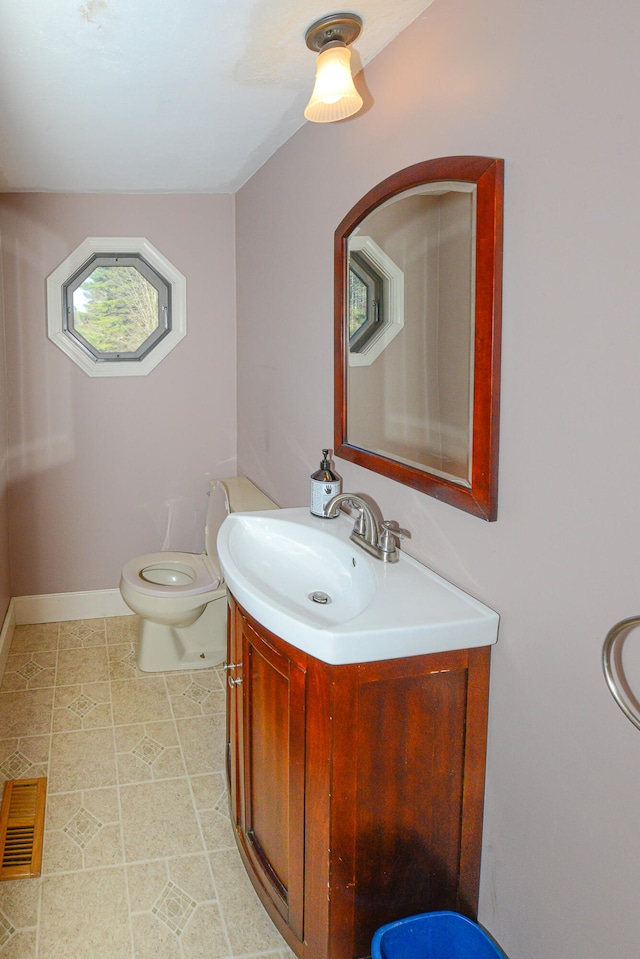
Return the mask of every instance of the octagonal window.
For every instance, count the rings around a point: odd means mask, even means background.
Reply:
[[[90,375],[136,375],[148,373],[186,333],[185,297],[186,285],[184,278],[147,240],[136,238],[88,238],[47,278],[49,338]]]

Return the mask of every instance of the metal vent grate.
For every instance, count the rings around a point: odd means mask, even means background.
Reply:
[[[10,780],[5,783],[3,800],[0,812],[0,880],[10,880],[40,876],[41,871],[46,793],[46,777],[36,779]]]

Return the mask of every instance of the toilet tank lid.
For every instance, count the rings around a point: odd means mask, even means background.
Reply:
[[[279,508],[275,502],[264,493],[246,476],[233,477],[211,480],[210,485],[212,491],[219,482],[225,493],[228,511],[233,512],[253,511]]]
[[[208,556],[217,563],[216,541],[219,529],[226,516],[230,512],[252,511],[278,508],[276,504],[268,497],[245,476],[220,479],[215,479],[210,482],[210,495],[205,532],[205,551]]]

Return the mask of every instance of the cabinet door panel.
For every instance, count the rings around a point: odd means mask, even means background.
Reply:
[[[247,853],[265,887],[270,889],[275,904],[295,934],[302,939],[304,856],[304,763],[305,673],[301,668],[259,636],[245,620],[243,624],[243,691],[243,737],[244,741],[243,782],[243,833]]]
[[[418,676],[361,683],[358,692],[358,761],[356,803],[355,900],[356,956],[367,955],[373,931],[384,923],[411,914],[440,909],[455,909],[457,904],[463,783],[466,669]]]
[[[249,642],[248,672],[251,689],[251,701],[248,711],[248,741],[251,789],[247,792],[247,828],[253,843],[273,872],[285,895],[289,882],[288,838],[289,830],[289,756],[288,707],[289,679],[286,661],[281,663],[266,658],[262,649],[257,648]]]
[[[489,649],[481,649],[475,657],[468,650],[340,668],[332,672],[332,698],[331,877],[331,894],[329,959],[349,959],[370,955],[371,936],[379,926],[404,916],[439,909],[453,909],[474,916],[477,904],[488,684]]]

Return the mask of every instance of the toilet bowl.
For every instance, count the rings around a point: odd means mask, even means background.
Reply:
[[[221,523],[229,512],[248,511],[278,508],[275,504],[245,476],[211,481],[205,531],[205,550],[203,554],[165,551],[141,555],[130,560],[123,567],[120,582],[120,591],[123,599],[130,609],[140,617],[136,654],[138,668],[149,672],[210,667],[224,660],[226,645],[227,596],[216,554],[216,539]]]

